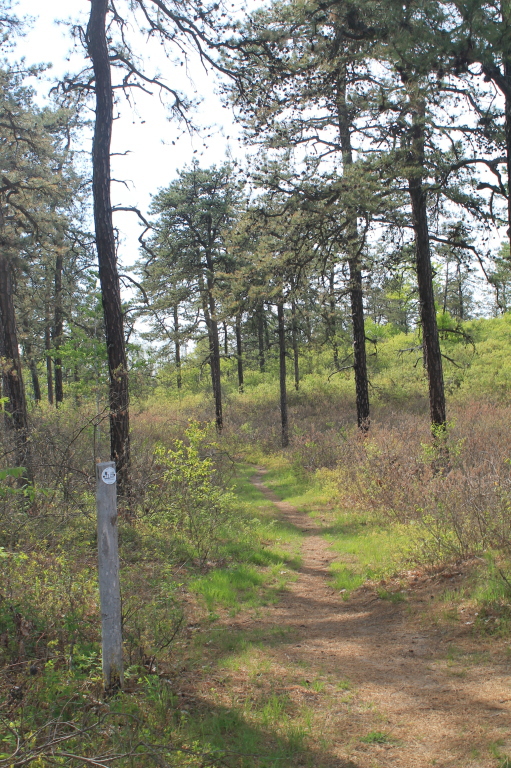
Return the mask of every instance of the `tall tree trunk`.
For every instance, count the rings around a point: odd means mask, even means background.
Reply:
[[[46,372],[47,392],[48,401],[50,405],[54,404],[53,373],[53,363],[51,353],[52,353],[51,334],[51,329],[49,319],[49,309],[47,306],[46,310],[45,333]]]
[[[55,350],[55,361],[54,365],[55,375],[55,400],[56,404],[62,403],[64,398],[63,387],[63,381],[62,360],[59,353],[60,348],[62,344],[63,330],[62,284],[63,255],[60,247],[57,252],[55,267],[55,276],[54,280],[55,286],[55,295],[54,299],[55,303],[54,320],[53,345]]]
[[[410,151],[410,164],[417,170],[408,178],[408,186],[411,202],[413,224],[415,235],[416,266],[425,361],[427,370],[431,421],[433,426],[442,427],[446,424],[446,410],[441,351],[436,316],[433,283],[427,208],[427,200],[422,181],[424,164],[424,137],[425,101],[420,96],[417,100],[412,94],[411,98],[415,101]]]
[[[258,306],[256,316],[258,340],[258,353],[259,369],[261,373],[265,373],[265,355],[264,322],[264,306],[262,302]]]
[[[507,220],[508,226],[507,233],[510,244],[510,254],[511,252],[511,47],[505,52],[503,64],[504,80],[506,86],[504,91],[505,111],[505,130],[506,152],[507,184]],[[511,23],[511,13],[509,13],[509,3],[502,0],[501,7],[502,25],[506,31],[504,39],[508,41],[508,47],[510,38],[509,33],[509,26]]]
[[[335,292],[335,274],[333,268],[329,275],[329,296],[328,300],[329,304],[328,325],[327,323],[328,333],[331,339],[333,354],[334,369],[339,370],[339,351],[337,339],[337,326],[336,315]]]
[[[220,347],[218,328],[218,324],[215,317],[216,307],[213,292],[213,280],[211,275],[208,275],[205,284],[203,278],[199,276],[199,288],[202,298],[204,316],[208,332],[209,348],[209,360],[213,394],[215,405],[215,418],[217,431],[221,431],[223,427],[223,420],[221,388]]]
[[[456,270],[457,280],[458,297],[459,305],[459,319],[462,323],[465,319],[465,308],[463,288],[463,282],[460,263],[458,260],[457,265],[457,272]]]
[[[27,339],[24,344],[24,356],[27,361],[31,376],[33,393],[33,396],[36,403],[40,403],[42,399],[37,363],[33,356],[33,350],[31,342],[30,343]],[[30,335],[30,326],[27,318],[23,320],[23,329],[26,340]]]
[[[346,207],[346,224],[348,261],[350,276],[350,295],[353,335],[354,372],[355,376],[357,416],[358,427],[363,431],[367,431],[370,424],[370,412],[365,337],[362,276],[360,261],[360,245],[358,233],[357,212],[354,207]],[[343,164],[343,168],[348,169],[353,163],[353,154],[351,140],[351,124],[346,99],[346,72],[338,79],[337,88],[337,101],[339,134]]]
[[[179,336],[179,323],[178,304],[176,303],[173,308],[174,334],[175,359],[176,363],[177,381],[177,387],[179,391],[182,387],[181,355]]]
[[[238,388],[241,393],[244,391],[244,382],[243,359],[243,352],[241,328],[241,315],[237,313],[235,327],[236,339],[237,364],[238,382]]]
[[[208,242],[209,244],[204,253],[207,269],[206,274],[207,298],[211,331],[210,334],[210,354],[211,370],[215,407],[216,427],[219,432],[223,429],[222,397],[221,386],[221,362],[218,323],[216,315],[216,305],[214,293],[215,283],[215,274],[212,250],[214,239],[211,223],[211,217],[209,217],[208,228]]]
[[[40,387],[39,375],[37,367],[37,362],[30,354],[29,359],[29,367],[31,375],[34,399],[38,403],[40,403],[42,399],[41,386]]]
[[[267,315],[264,311],[264,307],[263,306],[262,319],[263,326],[264,332],[264,348],[267,352],[271,347],[270,338],[270,331],[268,325]]]
[[[449,261],[447,258],[446,263],[446,269],[444,286],[443,301],[443,314],[446,314],[447,310],[448,291],[449,275]]]
[[[218,328],[218,324],[215,318],[215,303],[213,295],[211,293],[209,297],[211,332],[211,343],[210,356],[212,381],[215,404],[215,417],[217,430],[221,431],[223,427],[223,416],[222,405],[221,382],[220,347]]]
[[[225,320],[222,322],[224,333],[224,354],[227,359],[229,351],[228,348],[228,330],[227,323]]]
[[[299,362],[298,333],[298,329],[296,319],[296,304],[293,298],[291,303],[292,311],[292,343],[293,351],[294,373],[294,380],[295,390],[298,391],[300,383]]]
[[[7,400],[5,407],[5,422],[7,427],[14,432],[17,466],[25,468],[24,483],[32,481],[32,475],[27,408],[22,373],[18,342],[13,294],[12,271],[11,263],[4,255],[0,253],[0,314],[1,324],[0,353],[2,360],[2,383],[3,395]]]
[[[129,406],[128,375],[119,280],[117,265],[110,190],[111,184],[110,152],[113,118],[113,97],[109,54],[106,33],[106,17],[108,9],[108,0],[91,0],[91,8],[86,37],[88,50],[94,68],[96,104],[96,113],[93,146],[93,189],[95,229],[109,369],[109,393],[111,460],[116,462],[118,477],[118,488],[120,496],[129,496],[130,490],[129,474],[130,468]]]
[[[286,346],[285,331],[284,308],[284,301],[282,296],[277,303],[278,323],[279,363],[280,400],[281,422],[281,440],[283,448],[287,447],[289,443],[288,412],[287,397],[286,370]]]

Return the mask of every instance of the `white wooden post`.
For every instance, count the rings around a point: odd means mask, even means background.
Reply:
[[[117,517],[116,469],[114,462],[104,462],[96,465],[97,532],[98,544],[98,561],[100,604],[102,623],[102,662],[104,687],[107,694],[123,688],[123,668],[122,645],[121,610]]]

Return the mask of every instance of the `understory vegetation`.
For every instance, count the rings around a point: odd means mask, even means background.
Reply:
[[[506,315],[495,320],[473,321],[469,329],[476,348],[458,347],[466,367],[451,370],[458,378],[449,400],[448,429],[433,436],[429,427],[422,361],[398,350],[414,347],[414,340],[393,335],[380,339],[371,377],[376,399],[371,429],[363,435],[354,425],[350,373],[329,378],[317,360],[289,398],[290,446],[283,451],[275,424],[279,391],[270,378],[255,373],[242,394],[226,386],[223,433],[215,431],[213,404],[207,392],[175,390],[165,374],[133,408],[133,497],[131,507],[119,509],[123,627],[126,676],[124,692],[105,700],[102,685],[93,468],[105,447],[104,419],[87,403],[32,408],[32,462],[38,482],[28,488],[14,470],[3,472],[1,497],[0,678],[2,730],[0,766],[101,765],[134,766],[281,766],[322,762],[314,746],[314,711],[306,706],[295,711],[282,691],[264,689],[266,662],[262,649],[289,638],[286,626],[263,632],[229,633],[228,620],[248,611],[257,616],[274,604],[299,569],[302,531],[277,520],[272,506],[250,482],[257,466],[266,468],[265,485],[319,522],[334,555],[330,583],[345,601],[360,587],[373,590],[378,600],[407,601],[412,573],[433,573],[463,567],[466,577],[456,590],[440,595],[433,609],[439,617],[462,609],[473,615],[473,631],[501,637],[511,622],[510,492],[511,408],[502,389],[486,383],[505,379],[506,330],[511,319]],[[241,664],[253,683],[253,696],[213,708],[190,693],[195,680],[234,675]],[[313,691],[326,683],[313,680],[302,684]],[[5,432],[3,450],[8,452],[11,435]]]

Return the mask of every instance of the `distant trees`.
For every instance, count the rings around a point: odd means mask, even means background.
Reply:
[[[161,322],[158,312],[171,310],[174,327],[174,340],[178,343],[179,313],[201,318],[206,327],[208,343],[208,356],[215,407],[216,426],[221,431],[223,424],[221,381],[221,351],[219,333],[219,304],[222,284],[234,269],[234,261],[226,245],[228,235],[238,217],[241,203],[241,189],[230,164],[203,170],[196,164],[180,172],[178,179],[157,193],[153,199],[151,212],[157,216],[153,234],[147,246],[151,257],[141,266],[144,290],[148,301],[148,314],[153,316],[153,324],[156,328]],[[151,304],[156,296],[156,314],[152,313]],[[180,356],[177,346],[176,365],[180,366]],[[242,342],[239,331],[238,346]]]
[[[23,84],[27,72],[3,69],[0,74],[0,161],[3,167],[0,188],[0,292],[2,378],[5,403],[6,423],[16,434],[16,462],[27,469],[27,479],[31,478],[27,407],[19,350],[19,324],[16,307],[17,294],[22,293],[23,275],[30,272],[30,261],[51,250],[57,233],[65,224],[64,209],[70,207],[74,180],[65,148],[66,137],[69,130],[69,113],[58,110],[40,110],[35,107],[32,91]],[[36,397],[40,395],[35,362],[31,358],[29,346],[28,353]],[[26,314],[24,324],[30,326],[30,319]]]
[[[293,171],[289,165],[269,162],[265,170],[264,162],[257,165],[260,185],[301,198],[305,210],[316,205],[318,234],[320,229],[349,265],[353,350],[358,426],[365,431],[369,425],[369,403],[362,284],[362,256],[364,241],[359,232],[359,218],[367,215],[357,179],[359,170],[354,166],[353,135],[356,131],[358,88],[367,76],[365,60],[368,54],[365,36],[350,33],[349,25],[355,11],[344,3],[320,6],[315,3],[276,2],[253,13],[239,33],[238,48],[230,65],[235,73],[235,84],[231,89],[231,98],[238,109],[249,140],[261,143],[270,150],[302,152],[303,171]],[[313,184],[310,177],[321,167],[323,160],[328,168],[342,169],[343,181],[339,182],[336,174],[317,175]],[[338,202],[334,209],[338,218],[334,223],[330,210],[333,202]],[[328,235],[324,226],[325,217],[331,220]]]
[[[70,100],[79,92],[78,108],[92,94],[96,111],[92,180],[95,238],[89,235],[71,200],[91,191],[72,169],[71,133],[81,114],[72,110],[37,110],[19,72],[0,72],[1,152],[5,175],[0,193],[2,252],[0,257],[3,375],[8,427],[28,435],[25,383],[36,401],[64,402],[68,380],[101,381],[96,352],[104,330],[108,363],[111,456],[117,461],[121,494],[129,490],[129,364],[126,346],[126,307],[122,305],[110,188],[110,142],[115,94],[150,85],[168,96],[172,114],[187,121],[191,102],[163,80],[146,72],[127,22],[159,39],[169,54],[178,43],[184,56],[192,49],[229,78],[224,87],[244,127],[246,143],[257,147],[245,169],[251,190],[250,202],[233,165],[185,168],[152,198],[153,223],[139,264],[140,312],[145,318],[144,336],[174,363],[176,387],[183,388],[186,346],[209,368],[218,430],[223,426],[222,376],[232,375],[243,392],[251,368],[261,377],[279,372],[283,445],[289,439],[286,381],[291,370],[295,391],[301,392],[305,365],[312,369],[313,354],[327,348],[333,376],[351,368],[354,375],[357,426],[364,432],[370,424],[366,318],[407,331],[419,326],[427,371],[432,425],[439,427],[447,423],[437,311],[461,321],[470,314],[474,261],[480,266],[495,290],[500,312],[510,305],[506,251],[489,264],[484,236],[504,222],[510,227],[511,63],[507,32],[510,21],[503,3],[488,6],[454,1],[368,2],[275,0],[234,21],[217,3],[147,0],[91,1],[88,29],[78,30],[89,61],[82,74],[64,79],[63,91]],[[92,270],[94,242],[97,248],[103,319],[97,315],[96,276]],[[29,464],[21,440],[17,458]],[[94,348],[95,364],[87,360],[86,350]]]

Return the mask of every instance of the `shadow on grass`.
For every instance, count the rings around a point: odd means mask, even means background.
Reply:
[[[278,699],[268,701],[267,705],[259,712],[246,716],[240,708],[212,704],[198,697],[194,702],[194,709],[180,727],[182,737],[186,737],[187,741],[198,744],[205,753],[218,754],[219,758],[218,764],[232,768],[289,768],[299,766],[306,768],[358,768],[358,763],[337,757],[326,748],[318,747],[309,729],[305,726],[297,725],[287,721],[284,702],[280,708]],[[271,723],[265,722],[275,716],[275,720]],[[254,722],[258,718],[262,723]]]

